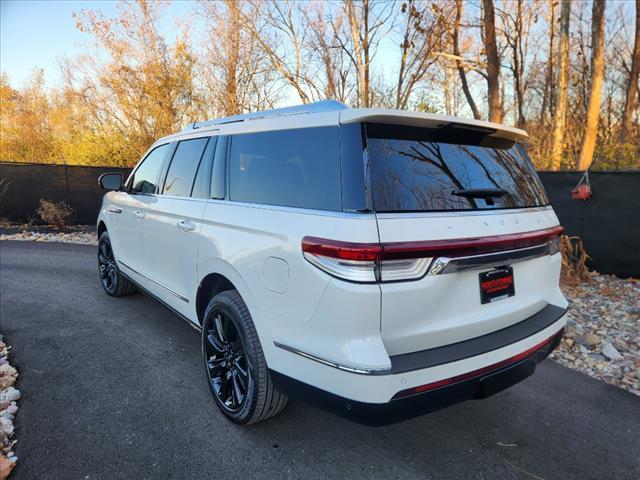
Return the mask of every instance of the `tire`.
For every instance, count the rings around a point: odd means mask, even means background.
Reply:
[[[108,232],[106,231],[100,235],[98,245],[98,271],[102,287],[108,295],[115,297],[129,296],[137,292],[135,285],[121,274],[116,263]]]
[[[256,329],[244,301],[236,290],[228,290],[220,293],[210,300],[204,315],[202,334],[202,351],[205,371],[210,390],[217,405],[223,414],[234,423],[245,425],[255,423],[271,417],[281,412],[288,402],[288,397],[277,391],[273,385]]]

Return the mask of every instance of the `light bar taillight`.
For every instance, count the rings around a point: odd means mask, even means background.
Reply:
[[[432,260],[437,257],[447,257],[451,258],[486,254],[511,249],[550,243],[550,253],[556,253],[559,248],[559,236],[563,230],[561,226],[546,229],[514,234],[482,237],[415,242],[371,243],[353,243],[305,236],[302,241],[303,256],[311,263],[330,274],[349,281],[368,283],[420,279],[426,272]]]

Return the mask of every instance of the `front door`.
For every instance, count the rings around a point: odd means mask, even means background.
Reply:
[[[156,201],[157,184],[165,157],[169,150],[169,144],[164,144],[152,150],[137,167],[128,183],[127,192],[118,192],[114,207],[118,209],[117,220],[114,224],[114,230],[111,236],[116,258],[122,271],[144,286],[148,263],[146,243],[146,216]]]

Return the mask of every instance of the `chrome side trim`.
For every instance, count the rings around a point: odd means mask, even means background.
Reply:
[[[120,208],[112,205],[108,207],[107,211],[110,213],[120,214],[123,210]]]
[[[118,259],[118,263],[123,266],[135,273],[143,277],[176,297],[184,302],[189,303],[189,300],[185,297],[172,290],[156,281],[148,276],[136,270],[125,263],[119,260]]]
[[[478,269],[491,268],[507,263],[514,263],[541,257],[545,256],[550,254],[549,243],[540,245],[519,249],[479,255],[453,258],[443,257],[439,257],[434,260],[430,266],[427,275],[437,275]]]
[[[279,348],[325,365],[350,373],[365,375],[388,375],[392,373],[391,368],[375,369],[370,369],[353,367],[337,363],[315,355],[313,355],[290,346],[274,341],[274,345]]]

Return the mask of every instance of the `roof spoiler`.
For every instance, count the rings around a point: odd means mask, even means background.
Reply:
[[[413,127],[464,131],[468,134],[483,135],[489,138],[506,140],[511,142],[524,141],[528,139],[528,135],[524,130],[492,122],[440,115],[418,112],[403,111],[390,109],[350,109],[340,113],[340,123],[344,124],[360,122]]]

